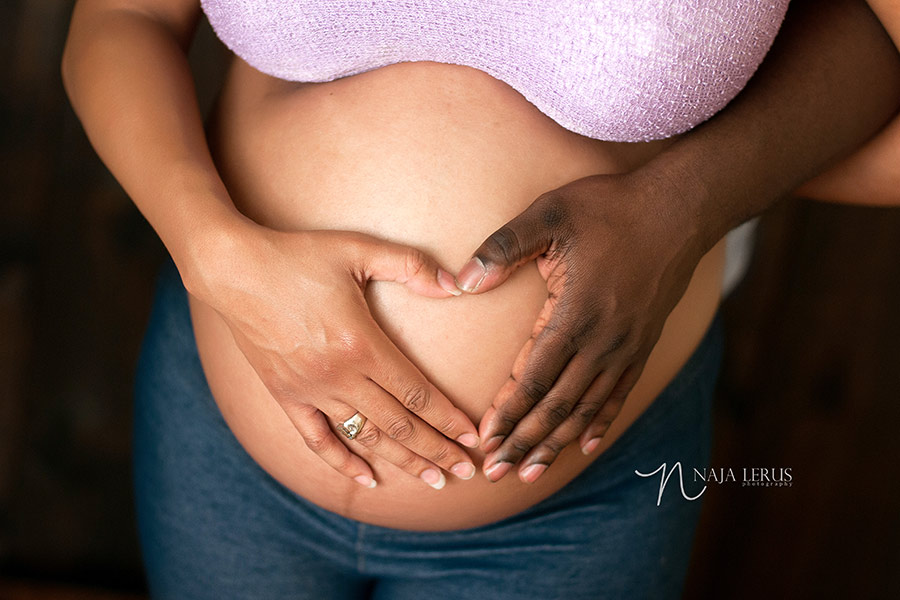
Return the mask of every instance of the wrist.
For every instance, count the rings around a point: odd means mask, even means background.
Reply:
[[[669,241],[669,245],[693,251],[699,260],[728,230],[716,219],[716,211],[711,209],[714,205],[711,189],[705,180],[686,163],[673,160],[654,161],[631,173],[638,190],[647,203],[645,214],[658,220],[659,234]]]
[[[251,250],[258,252],[266,230],[234,209],[194,222],[177,252],[169,248],[188,292],[206,303],[212,303],[222,285],[235,286],[240,275],[249,269],[243,265],[254,256]]]

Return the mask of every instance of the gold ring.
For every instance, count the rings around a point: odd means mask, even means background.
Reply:
[[[349,440],[353,440],[360,432],[366,422],[366,418],[358,412],[348,419],[341,423],[336,424],[336,428],[343,436]]]

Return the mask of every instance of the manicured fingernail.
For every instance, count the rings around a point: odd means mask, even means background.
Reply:
[[[479,444],[479,438],[474,434],[470,433],[466,433],[461,435],[457,438],[457,441],[464,446],[471,448],[477,448]]]
[[[448,273],[442,269],[438,268],[437,273],[437,281],[443,290],[455,296],[459,296],[463,293],[457,286],[453,277]]]
[[[520,471],[520,478],[527,483],[534,483],[546,469],[548,465],[542,464],[532,464]]]
[[[442,472],[432,469],[427,469],[420,474],[420,478],[433,488],[440,491],[446,484],[446,479]]]
[[[508,472],[512,466],[512,463],[500,461],[496,463],[485,470],[485,473],[488,479],[492,482],[496,482],[508,473]]]
[[[491,438],[483,444],[482,450],[486,453],[492,452],[498,448],[502,442],[505,436],[498,435]]]
[[[375,480],[367,476],[363,475],[355,476],[354,480],[362,486],[370,489],[376,487],[377,484]]]
[[[460,479],[467,480],[471,479],[474,475],[476,471],[475,464],[462,462],[456,464],[451,467],[450,471]]]
[[[589,440],[582,448],[583,454],[587,455],[591,454],[595,450],[596,450],[602,440],[600,437],[596,437]]]
[[[462,291],[472,292],[476,291],[486,275],[486,270],[482,261],[478,257],[473,257],[466,263],[459,273],[456,279],[456,284]]]

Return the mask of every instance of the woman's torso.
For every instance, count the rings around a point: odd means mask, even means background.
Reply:
[[[507,85],[473,68],[426,62],[397,64],[328,83],[300,84],[269,78],[236,59],[212,123],[211,143],[221,172],[238,208],[259,223],[284,230],[317,229],[356,230],[426,250],[450,270],[458,270],[487,235],[522,211],[541,194],[583,176],[626,171],[649,159],[669,143],[615,144],[582,137],[560,127]],[[227,423],[252,457],[283,485],[327,509],[364,522],[409,529],[447,529],[477,526],[516,513],[557,491],[596,458],[641,414],[685,362],[703,335],[719,303],[723,252],[721,243],[702,260],[684,297],[672,313],[641,378],[597,452],[586,458],[573,443],[535,484],[523,484],[513,474],[493,485],[480,475],[467,482],[450,476],[446,487],[438,492],[354,444],[353,449],[370,462],[380,485],[368,490],[336,473],[312,453],[236,347],[227,328],[215,312],[192,298],[192,311],[199,350],[210,386]],[[505,379],[546,297],[546,286],[533,264],[524,267],[502,287],[483,295],[437,300],[416,297],[397,284],[371,283],[366,294],[376,319],[395,342],[430,379],[477,423]],[[472,451],[477,465],[483,455]]]

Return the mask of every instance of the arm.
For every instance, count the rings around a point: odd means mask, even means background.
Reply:
[[[827,167],[832,166],[878,132],[896,113],[900,103],[900,57],[876,18],[862,1],[836,0],[829,2],[795,2],[771,52],[751,84],[723,113],[696,130],[659,157],[657,165],[652,165],[673,180],[684,174],[683,206],[689,210],[706,240],[703,247],[709,248],[733,227],[761,213]]]
[[[900,106],[900,59],[877,19],[860,0],[836,0],[829,2],[794,2],[771,52],[745,90],[723,112],[684,136],[646,165],[628,174],[584,178],[540,197],[527,210],[487,239],[457,276],[462,289],[479,294],[500,285],[518,265],[535,259],[548,284],[549,298],[532,338],[521,351],[509,384],[500,391],[479,428],[487,452],[485,467],[493,481],[503,476],[513,464],[521,463],[519,477],[530,482],[543,468],[527,470],[530,465],[548,466],[568,443],[578,438],[585,454],[594,450],[635,384],[671,310],[680,299],[699,260],[727,231],[762,211],[876,133]],[[597,289],[607,292],[597,299]]]
[[[797,195],[823,201],[889,206],[900,204],[900,116],[896,116],[893,121],[858,151],[832,168],[806,183],[797,190]],[[868,0],[869,5],[892,39],[896,47],[900,49],[900,4],[894,0]]]
[[[217,310],[231,329],[239,347],[310,447],[339,472],[365,485],[373,485],[372,469],[333,433],[327,422],[342,422],[358,411],[369,418],[368,435],[349,444],[364,443],[411,474],[437,485],[435,465],[447,470],[472,461],[452,440],[477,445],[474,425],[415,368],[375,325],[362,294],[369,279],[401,281],[420,294],[445,298],[456,292],[451,279],[435,262],[418,251],[361,235],[339,232],[277,232],[259,226],[238,213],[217,172],[209,152],[185,54],[201,10],[196,0],[80,0],[75,9],[62,65],[65,88],[97,152],[163,240],[175,262],[190,293]],[[297,298],[315,298],[317,302],[297,302]],[[392,435],[371,435],[381,429]]]

